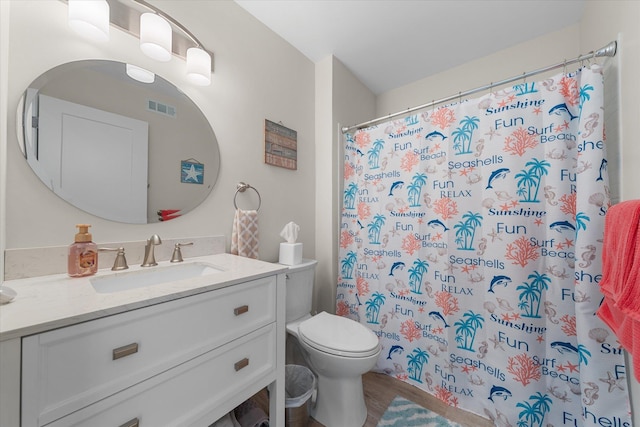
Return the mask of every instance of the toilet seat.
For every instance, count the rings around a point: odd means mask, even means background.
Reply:
[[[379,341],[376,335],[370,330],[356,321],[328,313],[322,312],[302,322],[298,327],[298,337],[310,346],[320,351],[344,357],[360,358],[371,356],[380,351]]]

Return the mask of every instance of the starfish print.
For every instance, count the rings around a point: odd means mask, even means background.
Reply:
[[[439,144],[438,142],[436,145],[435,143],[434,150],[434,151],[437,150],[439,150],[441,146],[440,142]]]
[[[459,368],[457,367],[451,363],[446,363],[444,368],[449,370],[451,374],[452,372],[453,374],[453,370]]]
[[[513,102],[515,98],[515,95],[512,94],[507,98],[508,102]]]
[[[562,132],[563,128],[562,130],[562,126],[559,125],[555,128],[555,132],[558,133]]]
[[[507,100],[504,99],[502,100],[498,103],[499,107],[505,107],[507,103]]]
[[[508,211],[510,207],[509,204],[505,203],[506,204],[501,205],[501,210],[504,211]]]
[[[422,313],[425,311],[424,307],[421,306],[418,310],[421,314]]]
[[[564,121],[563,126],[565,130],[568,130],[570,126],[570,123],[566,121]]]
[[[509,313],[504,313],[502,316],[503,320],[509,322],[511,321],[511,317],[510,317]]]
[[[448,264],[443,270],[449,273],[453,274],[458,267],[457,267],[452,264]]]
[[[504,351],[503,344],[496,336],[495,333],[493,337],[494,338],[489,338],[489,342],[490,341],[493,343],[494,347],[493,347],[494,349],[499,348]]]
[[[485,133],[485,135],[488,135],[490,140],[494,137],[492,136],[498,135],[496,136],[501,136],[501,134],[497,133],[497,132],[493,127],[489,127],[489,132]]]
[[[461,271],[464,273],[468,273],[469,271],[469,266],[465,265],[466,266],[462,267]]]
[[[453,174],[454,174],[453,170],[448,170],[450,171],[445,172],[444,177],[448,178],[449,180],[452,179]]]
[[[467,374],[471,372],[471,367],[468,365],[466,365],[462,367],[461,370],[463,373],[467,373]]]
[[[436,334],[441,334],[443,332],[443,328],[442,327],[439,327],[432,329],[432,332]]]
[[[442,239],[442,234],[440,233],[436,233],[438,234],[435,234],[431,240],[434,241]]]
[[[626,377],[618,378],[619,379],[614,378],[612,373],[609,370],[607,373],[608,377],[607,379],[601,378],[600,377],[600,381],[607,383],[609,387],[608,388],[608,392],[610,393],[616,388],[618,388],[623,391],[626,389],[620,384],[624,384],[623,381],[626,381]]]
[[[533,112],[533,113],[537,115],[542,113],[541,109],[538,107],[534,109]]]
[[[570,363],[571,362],[567,362],[567,367],[569,370],[569,372],[579,372],[579,365],[575,365]]]
[[[519,203],[517,200],[513,200],[512,202],[511,200],[511,205],[512,207],[516,207]]]
[[[535,220],[534,223],[539,226],[543,224],[543,223],[542,219],[539,218]]]
[[[496,232],[494,228],[492,228],[492,232],[487,234],[492,237],[492,242],[493,242],[497,239],[502,241],[502,239],[499,234],[499,233]]]
[[[397,229],[393,228],[392,230],[391,228],[391,232],[392,236],[396,236],[400,233],[399,232]]]
[[[564,245],[563,243],[559,243],[556,245],[556,249],[560,250],[564,249]]]
[[[517,320],[521,318],[519,317],[521,317],[519,313],[512,313],[512,318],[513,320]]]
[[[543,342],[545,341],[543,336],[541,335],[537,335],[539,336],[535,339],[539,342]]]
[[[574,245],[573,240],[571,240],[567,238],[566,240],[565,238],[565,244],[568,248],[569,247]]]
[[[391,158],[395,157],[397,155],[396,151],[392,149],[392,151],[391,149],[388,153]]]
[[[561,364],[559,366],[558,364],[557,370],[560,372],[565,372],[566,370],[565,366]]]
[[[461,169],[459,174],[461,175],[459,176],[468,176],[466,175],[470,172],[469,171],[466,167],[465,169]]]

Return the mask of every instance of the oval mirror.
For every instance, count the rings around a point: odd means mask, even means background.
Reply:
[[[215,135],[206,118],[192,100],[166,80],[145,70],[132,68],[125,63],[103,60],[84,60],[61,65],[42,74],[26,90],[17,109],[22,121],[22,133],[19,138],[20,147],[29,165],[43,183],[60,197],[78,208],[104,219],[129,223],[149,223],[169,220],[185,214],[206,199],[216,182],[220,164],[219,149]]]

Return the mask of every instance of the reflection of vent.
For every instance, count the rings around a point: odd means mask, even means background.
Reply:
[[[175,107],[160,103],[152,100],[148,100],[148,104],[147,109],[156,113],[175,118],[177,114]]]

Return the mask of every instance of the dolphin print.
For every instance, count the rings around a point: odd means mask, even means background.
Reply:
[[[493,189],[492,184],[495,179],[502,178],[506,177],[506,174],[510,172],[510,169],[506,168],[500,168],[495,170],[491,173],[487,184],[486,189],[491,189],[492,187]]]
[[[564,230],[570,230],[575,231],[575,226],[570,223],[571,222],[565,221],[558,221],[553,223],[548,227],[554,230],[560,232]]]
[[[555,341],[550,344],[551,348],[555,349],[559,352],[563,354],[566,353],[573,353],[577,354],[578,353],[578,349],[571,344],[567,342]]]
[[[565,103],[561,103],[553,107],[549,110],[549,114],[562,115],[562,113],[566,113],[569,115],[570,121],[578,117],[574,116],[570,111]]]
[[[391,196],[393,196],[393,191],[397,188],[402,188],[404,184],[404,181],[396,181],[391,185],[390,190],[388,195]]]
[[[443,140],[447,138],[445,135],[437,131],[433,131],[428,134],[425,137],[426,140],[433,141],[437,138],[440,138],[440,140]]]
[[[445,328],[449,326],[443,316],[439,312],[435,311],[431,311],[430,313],[429,311],[429,316],[435,320],[439,320],[443,322]]]
[[[507,398],[512,396],[512,393],[507,389],[505,387],[493,385],[490,391],[490,395],[488,399],[494,402],[493,397],[503,397],[506,402]]]
[[[431,227],[431,228],[442,227],[444,232],[449,230],[443,222],[438,219],[436,219],[434,220],[428,221],[427,225]]]
[[[608,163],[606,159],[602,159],[599,171],[599,177],[595,180],[598,181],[602,181],[603,179],[603,171],[605,171],[607,167],[607,163]]]
[[[389,276],[394,276],[394,271],[399,268],[402,270],[403,268],[404,270],[405,263],[403,262],[397,261],[399,262],[394,262],[390,269]]]
[[[398,345],[393,345],[389,351],[387,358],[388,359],[392,359],[392,355],[396,353],[401,354],[404,349],[402,346]]]
[[[507,276],[503,275],[498,275],[493,277],[490,284],[490,288],[489,288],[488,292],[495,293],[493,289],[493,287],[497,285],[501,285],[505,287],[510,283],[512,282],[511,278]]]

